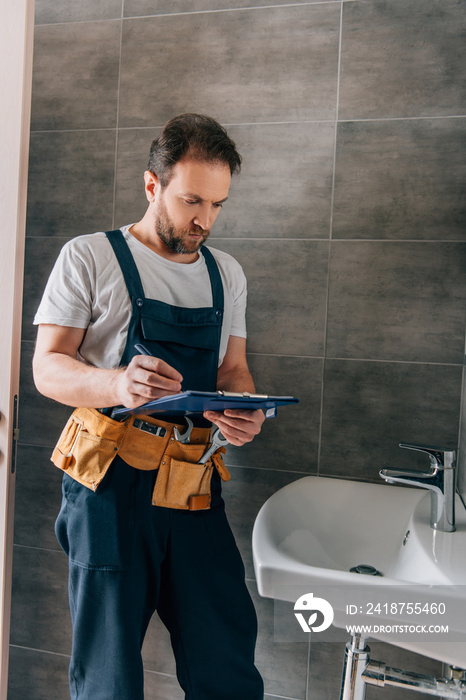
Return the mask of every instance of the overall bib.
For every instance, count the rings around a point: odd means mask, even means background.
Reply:
[[[69,559],[69,593],[73,632],[73,646],[70,667],[70,687],[72,700],[144,700],[142,645],[150,618],[156,610],[169,632],[176,663],[176,674],[187,700],[263,700],[263,682],[253,662],[258,620],[245,582],[243,563],[225,515],[218,472],[213,471],[211,509],[192,511],[155,506],[150,502],[158,472],[133,469],[117,455],[97,490],[93,492],[65,474],[63,478],[63,502],[56,524],[56,536]],[[216,262],[208,249],[201,248],[208,269],[212,290],[213,307],[193,308],[178,307],[145,297],[137,267],[120,230],[106,233],[121,267],[132,304],[132,314],[121,364],[126,365],[136,353],[134,343],[142,343],[155,356],[163,359],[183,375],[183,389],[215,391],[223,310],[223,287]],[[167,669],[155,659],[152,669],[166,673]],[[182,424],[184,420],[171,416],[167,419]]]

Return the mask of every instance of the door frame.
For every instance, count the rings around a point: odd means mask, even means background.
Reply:
[[[34,20],[34,0],[0,0],[0,211],[2,224],[0,231],[0,327],[1,331],[0,350],[0,700],[7,699],[13,550],[13,532],[16,452],[18,438],[17,421],[17,405],[19,394],[22,302],[29,144]]]

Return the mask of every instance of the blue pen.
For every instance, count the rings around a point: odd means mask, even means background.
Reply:
[[[134,347],[140,354],[148,356],[152,356],[152,353],[148,351],[146,347],[144,345],[140,344],[135,344]]]
[[[134,344],[134,347],[137,352],[143,355],[149,356],[153,356],[152,355],[148,350],[146,347],[141,344]],[[111,414],[111,418],[115,418],[118,416],[125,416],[126,412],[120,408],[114,408]],[[128,412],[129,414],[129,409]]]

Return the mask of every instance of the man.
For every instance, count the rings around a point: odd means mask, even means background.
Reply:
[[[81,236],[65,245],[53,270],[34,322],[39,326],[34,362],[34,379],[39,392],[64,404],[77,407],[54,452],[53,461],[64,470],[62,507],[56,523],[57,536],[70,561],[69,595],[73,627],[73,648],[70,669],[71,698],[78,700],[143,700],[143,669],[140,650],[149,621],[155,609],[170,632],[179,682],[189,700],[258,700],[263,697],[263,683],[253,661],[257,622],[244,579],[244,567],[225,516],[219,476],[229,478],[218,454],[204,466],[196,464],[209,444],[211,421],[231,444],[241,446],[259,434],[264,417],[262,411],[205,412],[189,434],[181,416],[143,417],[119,422],[110,418],[112,406],[138,407],[148,401],[190,389],[206,390],[255,391],[245,354],[246,281],[240,266],[231,256],[203,245],[228,194],[232,174],[239,171],[241,160],[231,139],[215,119],[187,113],[169,121],[151,147],[149,166],[144,175],[148,207],[141,221],[118,231]],[[142,344],[149,354],[143,354],[134,346]]]

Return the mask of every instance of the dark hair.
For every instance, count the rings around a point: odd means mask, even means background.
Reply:
[[[163,188],[167,186],[171,178],[173,166],[185,156],[189,156],[196,160],[214,163],[222,163],[228,165],[232,175],[241,169],[241,157],[237,151],[235,144],[221,125],[214,119],[205,115],[186,113],[173,118],[166,123],[160,134],[151,144],[148,170],[157,176]]]

